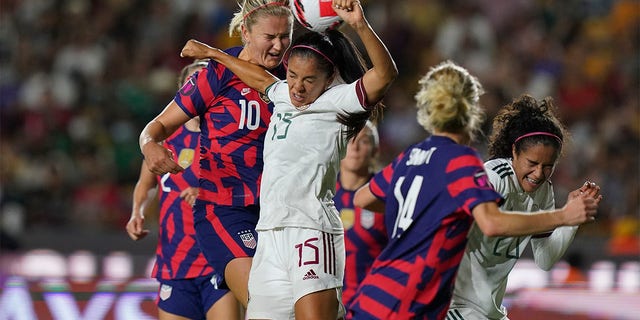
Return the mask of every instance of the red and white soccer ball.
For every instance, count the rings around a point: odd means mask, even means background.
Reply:
[[[318,32],[324,32],[327,30],[339,27],[343,21],[334,10],[332,6],[332,0],[291,0],[290,3],[292,11],[298,22],[307,29]]]

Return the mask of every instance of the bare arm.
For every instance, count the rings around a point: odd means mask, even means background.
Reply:
[[[176,173],[180,172],[184,169],[176,163],[172,154],[169,150],[159,144],[172,134],[182,125],[187,122],[189,118],[175,101],[171,101],[160,114],[148,123],[142,131],[139,138],[139,145],[147,166],[149,170],[155,174]]]
[[[373,66],[367,71],[363,77],[363,83],[367,97],[367,103],[374,104],[382,99],[388,88],[398,75],[398,71],[394,61],[386,47],[372,28],[364,16],[362,8],[359,1],[347,0],[333,0],[333,5],[337,14],[357,33],[365,47],[370,60]]]
[[[141,166],[139,178],[135,186],[133,193],[133,202],[131,216],[126,226],[126,230],[131,239],[136,240],[144,238],[150,231],[144,228],[144,211],[154,198],[151,195],[157,184],[155,176],[146,166],[144,161]]]
[[[377,198],[369,189],[369,183],[367,183],[357,190],[354,196],[353,202],[355,206],[363,208],[371,211],[378,212],[385,212],[385,203]]]
[[[181,57],[199,59],[210,58],[224,65],[228,68],[242,80],[246,84],[250,87],[264,94],[269,86],[279,79],[261,66],[238,58],[227,54],[223,51],[193,39],[186,43],[181,52]]]
[[[484,234],[491,237],[498,236],[518,236],[539,233],[549,231],[561,226],[573,226],[594,220],[598,205],[595,199],[587,197],[579,197],[570,200],[562,209],[547,211],[529,215],[521,212],[515,212],[507,213],[501,212],[496,203],[492,202],[485,202],[478,205],[473,208],[472,213],[477,224]]]

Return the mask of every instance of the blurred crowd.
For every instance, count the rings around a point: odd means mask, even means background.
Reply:
[[[99,232],[121,232],[130,216],[132,191],[142,162],[137,140],[142,127],[170,101],[176,91],[177,71],[188,62],[178,56],[187,39],[195,38],[222,48],[240,44],[240,38],[229,38],[227,26],[238,4],[233,0],[92,0],[1,0],[0,11],[0,205],[4,248],[34,228],[84,229]],[[553,177],[558,205],[564,205],[567,193],[588,179],[602,186],[604,197],[597,222],[581,227],[578,236],[601,237],[610,243],[610,254],[640,254],[640,3],[635,0],[460,0],[438,1],[412,0],[362,0],[367,15],[396,60],[400,74],[384,101],[389,109],[380,125],[382,166],[406,146],[423,138],[425,133],[415,120],[414,98],[418,78],[436,63],[449,58],[469,69],[483,83],[486,92],[482,99],[489,121],[500,107],[525,92],[537,98],[552,96],[563,120],[572,133],[572,144],[566,148]],[[475,146],[485,156],[485,140]]]

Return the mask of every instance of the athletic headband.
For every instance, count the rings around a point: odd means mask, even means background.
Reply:
[[[523,135],[514,140],[514,144],[515,144],[520,140],[527,137],[539,135],[549,136],[555,138],[559,143],[561,147],[562,145],[562,139],[558,136],[554,134],[546,132],[532,132]]]
[[[282,2],[270,2],[261,5],[253,9],[246,13],[243,17],[243,21],[247,19],[246,18],[257,10],[270,6],[275,5],[280,6],[284,6],[284,3]]]
[[[323,53],[317,49],[311,46],[305,45],[296,45],[292,47],[291,46],[291,51],[296,48],[304,48],[309,49],[317,53],[326,59],[331,65],[335,67],[335,66],[332,60],[327,56]]]

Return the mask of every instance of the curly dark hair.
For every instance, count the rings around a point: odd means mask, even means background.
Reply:
[[[536,144],[550,145],[555,147],[560,157],[564,142],[568,135],[567,130],[557,117],[555,113],[556,109],[554,105],[551,97],[546,97],[540,101],[527,94],[523,94],[517,99],[502,108],[493,120],[492,134],[489,138],[489,145],[488,150],[490,159],[503,158],[512,158],[512,147],[515,146],[515,152],[519,154],[522,151]]]

